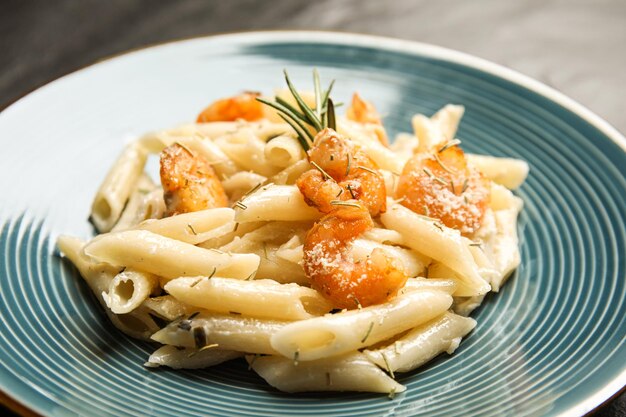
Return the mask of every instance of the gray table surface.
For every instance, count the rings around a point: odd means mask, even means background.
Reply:
[[[279,29],[320,29],[374,34],[419,41],[447,47],[475,55],[517,70],[559,90],[584,105],[609,122],[621,132],[626,132],[626,0],[516,0],[464,0],[364,0],[284,0],[262,1],[249,0],[217,1],[182,0],[177,1],[81,0],[36,1],[0,0],[0,109],[19,97],[47,82],[105,57],[138,47],[179,38],[233,31]],[[597,417],[626,417],[626,393],[597,411]]]

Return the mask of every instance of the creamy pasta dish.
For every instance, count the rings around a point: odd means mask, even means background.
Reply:
[[[396,379],[398,373],[411,371],[445,351],[451,355],[477,323],[469,315],[490,291],[497,292],[520,261],[516,222],[523,202],[510,191],[521,185],[529,172],[525,161],[464,153],[455,134],[465,108],[449,104],[430,117],[418,113],[412,119],[412,133],[400,134],[391,142],[374,106],[355,93],[342,116],[336,116],[330,85],[323,90],[316,70],[312,92],[299,92],[286,75],[287,88],[268,98],[252,91],[214,102],[200,113],[196,122],[148,134],[127,145],[102,182],[92,205],[91,221],[100,234],[88,241],[68,236],[59,237],[58,247],[79,271],[115,326],[132,337],[161,344],[147,359],[146,367],[203,368],[239,358],[271,385],[282,391],[366,391],[393,394],[406,390]],[[161,171],[152,178],[145,170],[149,156],[158,157]]]

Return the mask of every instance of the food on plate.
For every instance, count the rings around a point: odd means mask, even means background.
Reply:
[[[268,97],[249,92],[215,101],[200,113],[195,123],[147,134],[126,147],[100,186],[92,205],[91,220],[100,234],[88,241],[61,235],[57,246],[75,265],[117,328],[133,337],[162,344],[147,360],[146,367],[203,368],[241,357],[272,386],[284,391],[367,391],[394,394],[406,388],[395,380],[397,373],[411,371],[443,352],[452,353],[477,323],[469,315],[490,291],[497,292],[520,261],[516,219],[523,205],[510,189],[522,185],[529,169],[524,161],[463,153],[456,133],[464,108],[449,104],[430,117],[418,114],[412,118],[413,134],[399,134],[391,144],[377,109],[355,92],[344,117],[337,116],[331,94],[333,83],[323,90],[316,70],[313,93],[299,92],[285,73],[288,88]],[[159,156],[160,173],[152,178],[145,169],[148,158]]]

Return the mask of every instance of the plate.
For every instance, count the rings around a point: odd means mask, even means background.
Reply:
[[[463,54],[428,45],[360,35],[301,32],[241,33],[162,44],[111,59],[56,80],[15,103],[0,114],[0,188],[3,194],[0,207],[1,388],[9,396],[44,416],[197,415],[353,415],[444,416],[479,414],[483,416],[583,415],[626,385],[625,209],[626,205],[626,139],[599,118],[556,91],[502,67]],[[305,394],[291,395],[276,392],[238,361],[202,371],[147,370],[143,366],[152,346],[128,338],[112,327],[75,271],[55,253],[55,240],[60,233],[88,237],[93,233],[86,219],[95,190],[124,143],[144,132],[190,121],[210,101],[243,90],[270,91],[283,83],[281,70],[286,67],[297,85],[310,85],[311,67],[318,67],[324,81],[336,79],[335,100],[346,101],[355,89],[376,103],[392,133],[410,130],[410,116],[417,112],[430,114],[446,103],[461,103],[467,110],[458,134],[468,151],[525,159],[531,166],[530,177],[517,193],[526,201],[520,224],[522,265],[497,296],[492,295],[474,315],[479,324],[452,357],[442,356],[420,370],[398,376],[409,390],[391,400],[385,396],[362,393]]]

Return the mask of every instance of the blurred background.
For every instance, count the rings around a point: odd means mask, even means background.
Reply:
[[[435,44],[472,54],[520,71],[568,95],[596,113],[622,132],[626,131],[626,0],[482,0],[470,1],[448,0],[316,0],[274,0],[270,1],[250,0],[180,0],[176,1],[114,0],[103,1],[91,0],[0,0],[0,110],[18,98],[49,81],[114,54],[156,43],[189,37],[236,31],[290,29],[309,29],[354,32],[388,36]],[[601,417],[626,417],[626,395],[621,395],[594,414]]]

